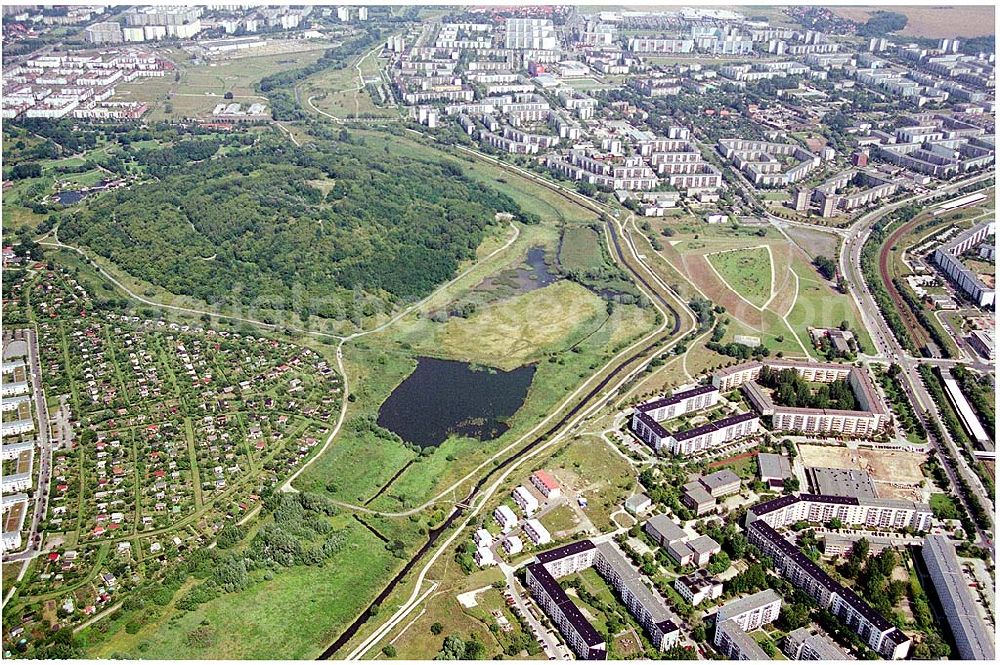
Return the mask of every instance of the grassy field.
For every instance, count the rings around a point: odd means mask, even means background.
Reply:
[[[208,118],[216,105],[223,102],[249,104],[267,102],[267,98],[258,94],[253,86],[264,77],[277,72],[305,66],[316,61],[331,44],[317,42],[311,50],[192,64],[182,60],[179,64],[179,80],[171,75],[118,86],[113,101],[139,101],[148,103],[152,109],[146,117],[151,120],[161,120],[191,117]],[[225,93],[232,93],[233,100],[224,100]],[[167,114],[168,101],[173,110]]]
[[[851,329],[856,332],[862,345],[870,352],[874,347],[867,329],[861,324],[861,320],[850,298],[832,289],[818,274],[815,269],[803,260],[795,260],[792,268],[798,279],[798,296],[795,306],[787,317],[789,322],[803,341],[808,344],[808,327],[837,327],[843,321],[847,321]]]
[[[772,281],[772,264],[769,250],[762,246],[748,249],[727,251],[708,255],[710,262],[732,289],[748,301],[758,307],[763,307],[771,297]]]
[[[906,15],[908,20],[905,28],[897,33],[902,36],[909,36],[933,38],[974,37],[994,34],[995,26],[995,9],[990,5],[974,6],[921,6],[917,7],[892,5],[884,7],[834,7],[833,12],[841,17],[860,22],[867,21],[871,14],[880,10],[886,10]]]
[[[603,261],[603,255],[601,249],[602,238],[596,231],[588,226],[570,226],[564,229],[559,248],[558,256],[560,264],[569,270],[585,270],[591,266],[598,265]]]
[[[180,659],[271,659],[277,654],[289,659],[314,659],[357,614],[358,598],[371,595],[400,564],[369,531],[346,516],[336,518],[348,533],[348,544],[326,565],[313,567],[302,566],[281,570],[268,581],[260,570],[256,575],[257,582],[245,591],[224,595],[187,613],[169,605],[154,619],[144,623],[135,635],[117,629],[107,640],[97,641],[97,631],[89,629],[87,637],[95,643],[88,654],[96,659],[122,655],[132,658],[175,660]],[[212,639],[195,640],[192,635],[194,630],[207,627]]]
[[[567,344],[575,344],[577,340],[566,333],[576,331],[581,339],[597,331],[608,319],[603,301],[584,287],[568,281],[560,281],[549,286],[491,305],[468,318],[453,317],[436,329],[433,336],[423,339],[427,348],[437,348],[444,356],[484,364],[489,364],[508,370],[538,359],[545,352],[565,350]]]
[[[359,63],[359,59],[355,59],[351,66],[341,69],[326,69],[305,80],[297,89],[304,105],[308,107],[307,99],[313,98],[313,106],[338,118],[344,118],[360,114],[368,114],[381,117],[398,117],[399,111],[394,107],[381,108],[375,104],[368,92],[363,89],[355,65]],[[379,60],[373,55],[363,54],[360,58],[360,68],[363,76],[367,79],[377,78],[379,70],[378,66]]]

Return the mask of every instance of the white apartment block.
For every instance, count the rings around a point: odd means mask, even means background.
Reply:
[[[528,519],[525,523],[523,528],[525,533],[537,547],[549,543],[552,539],[549,533],[539,520],[535,519]]]
[[[531,493],[528,489],[523,486],[519,486],[512,491],[512,497],[525,514],[529,516],[536,512],[539,506],[537,499]]]
[[[555,50],[558,45],[555,29],[551,20],[530,18],[507,18],[505,25],[505,45],[506,49],[531,50]]]
[[[820,495],[803,493],[798,495],[787,495],[753,506],[747,513],[746,522],[748,526],[756,520],[762,520],[773,528],[779,528],[801,521],[826,523],[836,517],[845,525],[871,527],[882,530],[898,530],[910,528],[916,531],[927,531],[931,528],[932,514],[930,507],[926,504],[893,499]]]
[[[508,532],[517,526],[518,520],[514,512],[507,505],[500,505],[494,512],[494,518],[502,529],[504,533]]]

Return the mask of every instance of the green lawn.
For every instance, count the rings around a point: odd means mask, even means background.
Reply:
[[[935,517],[939,519],[957,519],[959,515],[959,511],[957,506],[953,497],[947,494],[941,493],[932,493],[930,499],[929,503]]]
[[[836,327],[846,320],[851,330],[856,333],[863,348],[871,353],[874,347],[867,330],[860,324],[861,320],[850,297],[831,288],[818,274],[814,268],[798,257],[792,262],[792,269],[798,278],[799,286],[797,301],[787,318],[806,346],[810,344],[807,327]]]
[[[598,233],[588,226],[569,226],[563,232],[559,250],[559,262],[565,268],[572,271],[581,270],[586,270],[593,266],[598,265],[603,261],[603,254],[601,248],[602,238]]]
[[[763,307],[771,297],[772,268],[770,255],[767,249],[759,247],[749,249],[733,250],[710,254],[706,257],[732,289],[753,305]]]

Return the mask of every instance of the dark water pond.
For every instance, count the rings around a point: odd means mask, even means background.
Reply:
[[[528,250],[524,265],[504,271],[497,275],[486,278],[477,286],[475,290],[487,291],[505,287],[513,289],[513,294],[517,295],[547,286],[559,279],[559,275],[551,271],[549,266],[545,261],[545,251],[543,247],[537,246]]]
[[[57,192],[54,197],[61,205],[72,205],[80,201],[87,196],[97,192],[102,191],[108,187],[108,181],[100,181],[97,185],[81,190],[77,190],[71,191],[69,190]]]
[[[63,205],[71,205],[76,203],[83,199],[87,194],[87,192],[81,191],[61,191],[56,194],[55,197],[58,202]]]
[[[419,357],[416,370],[393,391],[380,408],[377,421],[379,425],[396,433],[406,441],[425,447],[439,445],[452,435],[488,440],[496,439],[509,428],[507,422],[523,404],[536,369],[532,364],[506,372],[494,369],[475,368],[465,362]]]

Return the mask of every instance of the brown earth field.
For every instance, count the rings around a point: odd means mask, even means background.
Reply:
[[[931,7],[893,6],[875,7],[836,7],[831,10],[840,17],[860,22],[867,21],[871,13],[878,11],[890,11],[906,15],[908,20],[906,27],[895,35],[934,38],[974,37],[995,34],[995,8],[991,6],[943,6]]]
[[[821,466],[845,469],[855,469],[867,471],[875,481],[909,484],[916,484],[925,479],[919,465],[926,460],[926,455],[901,451],[857,449],[850,449],[839,446],[818,446],[805,444],[798,447],[805,467]]]
[[[755,329],[760,329],[763,325],[762,313],[752,305],[741,298],[721,280],[704,255],[692,253],[680,257],[682,264],[680,271],[687,275],[714,304],[722,305],[731,315]]]

